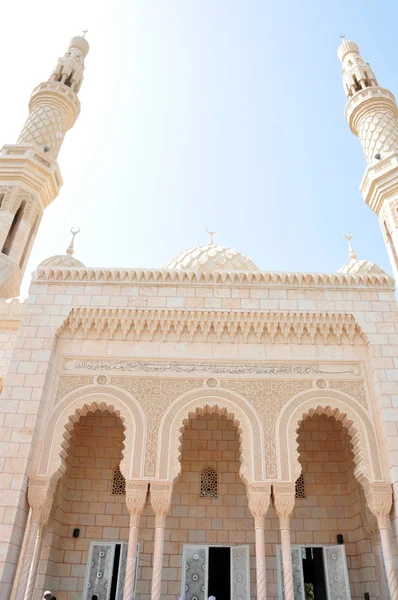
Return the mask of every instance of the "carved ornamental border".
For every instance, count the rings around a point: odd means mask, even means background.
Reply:
[[[299,287],[326,287],[341,288],[366,287],[394,289],[394,280],[386,274],[366,274],[360,275],[336,273],[308,273],[246,272],[233,272],[217,271],[205,272],[162,269],[125,269],[79,268],[37,268],[32,276],[34,281],[58,282],[62,281],[104,283],[133,283],[158,285],[165,284],[196,284],[255,285]]]
[[[325,344],[329,342],[340,344],[344,341],[353,343],[356,336],[363,339],[366,344],[368,340],[353,315],[349,313],[291,312],[245,311],[180,310],[176,309],[165,310],[103,308],[80,307],[72,309],[61,329],[69,331],[73,338],[78,334],[85,338],[92,333],[99,339],[105,331],[108,338],[112,339],[118,334],[125,340],[128,336],[138,341],[142,338],[152,340],[157,334],[165,341],[171,336],[176,340],[186,339],[192,342],[197,335],[201,340],[221,342],[225,337],[232,342],[238,339],[246,344],[250,341],[260,343],[266,336],[273,344],[277,339],[285,343],[294,342],[299,343],[307,341],[313,344],[317,338]]]

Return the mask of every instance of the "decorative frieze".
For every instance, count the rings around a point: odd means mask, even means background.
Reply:
[[[322,274],[314,273],[285,273],[252,271],[254,272],[192,271],[165,269],[148,270],[144,269],[113,269],[79,268],[46,268],[38,267],[32,276],[34,281],[58,281],[98,283],[133,283],[157,285],[168,284],[207,284],[245,286],[249,284],[253,286],[294,287],[338,288],[369,287],[394,289],[393,279],[386,274],[363,274],[359,275],[335,273]]]
[[[315,343],[316,339],[325,344],[329,343],[339,344],[344,341],[353,344],[355,337],[361,338],[366,342],[366,337],[352,314],[344,313],[271,312],[257,311],[166,310],[96,308],[80,307],[73,308],[64,324],[64,329],[68,329],[72,337],[78,336],[86,338],[90,335],[99,339],[104,331],[108,340],[118,336],[139,341],[143,339],[152,341],[157,335],[161,340],[186,341],[194,342],[195,337],[198,341],[211,342],[217,341],[263,343],[267,341],[286,343]]]

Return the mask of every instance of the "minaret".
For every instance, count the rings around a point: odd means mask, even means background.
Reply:
[[[387,89],[380,87],[369,63],[365,63],[360,54],[357,44],[343,39],[338,51],[338,56],[342,63],[343,86],[348,98],[345,113],[346,119],[352,131],[360,140],[367,164],[366,170],[360,187],[365,203],[378,215],[396,281],[398,281],[398,133],[397,106],[394,95]]]
[[[29,105],[29,115],[16,145],[5,145],[0,152],[0,297],[8,298],[19,295],[21,282],[29,255],[45,208],[55,199],[63,183],[57,161],[57,157],[66,132],[73,126],[80,112],[80,103],[77,95],[83,82],[84,60],[89,50],[88,42],[84,37],[79,36],[72,38],[65,56],[61,57],[49,78],[34,89]]]

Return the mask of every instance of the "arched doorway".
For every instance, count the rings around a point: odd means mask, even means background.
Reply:
[[[46,532],[36,584],[36,590],[51,589],[57,600],[74,600],[90,583],[90,562],[95,559],[96,548],[105,553],[106,559],[101,577],[103,583],[111,587],[110,600],[116,600],[118,591],[123,589],[123,562],[129,530],[129,516],[125,500],[125,481],[120,469],[124,449],[125,427],[119,415],[104,408],[100,410],[95,407],[76,419],[69,431],[70,435],[64,457],[65,471],[59,480],[54,499],[53,511]]]

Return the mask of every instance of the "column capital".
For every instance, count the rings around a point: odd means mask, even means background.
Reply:
[[[51,478],[34,477],[29,479],[28,486],[28,502],[32,510],[32,520],[38,522],[40,526],[45,526],[49,518],[53,502],[54,493],[58,482]]]
[[[295,504],[295,483],[285,482],[287,483],[277,483],[273,484],[273,494],[274,506],[277,514],[280,519],[281,526],[288,528],[288,520],[293,511]]]
[[[164,527],[165,518],[170,508],[173,483],[171,482],[158,482],[160,483],[150,482],[150,491],[151,505],[156,518],[156,527]]]
[[[373,483],[367,482],[363,484],[366,502],[366,503],[370,510],[377,519],[379,529],[384,528],[388,528],[388,516],[392,507],[392,487],[390,484],[382,483]]]
[[[255,528],[264,528],[264,518],[269,508],[271,495],[271,484],[264,482],[256,482],[254,483],[250,483],[246,485],[248,500],[248,506],[255,520]]]
[[[139,518],[145,507],[148,493],[148,481],[138,480],[126,480],[126,505],[130,515],[130,526],[137,526]]]

